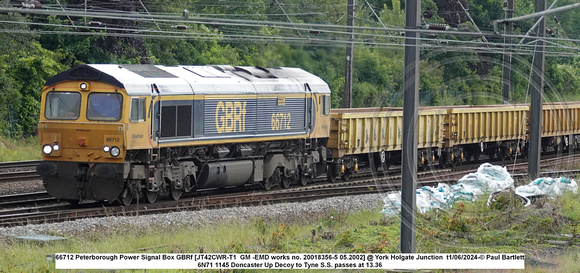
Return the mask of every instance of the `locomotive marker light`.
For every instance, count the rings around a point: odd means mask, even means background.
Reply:
[[[55,143],[52,147],[54,151],[58,151],[60,148],[59,144],[57,143]]]
[[[89,90],[89,86],[88,83],[83,82],[83,84],[82,82],[79,86],[81,91],[87,91]]]
[[[103,150],[105,153],[109,153],[110,149],[110,147],[109,146],[105,146],[104,145]]]

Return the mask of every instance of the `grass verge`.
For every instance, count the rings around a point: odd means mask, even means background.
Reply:
[[[60,252],[75,253],[291,253],[399,253],[399,239],[400,221],[397,217],[385,218],[378,209],[352,213],[334,211],[314,218],[288,223],[257,218],[244,222],[215,223],[197,228],[183,226],[138,228],[132,226],[109,231],[98,228],[99,232],[93,231],[75,235],[66,235],[68,240],[49,243],[35,243],[6,238],[0,241],[0,272],[54,272],[54,263],[45,262],[45,255]],[[474,203],[460,203],[453,209],[432,211],[418,216],[417,251],[423,253],[506,253],[523,252],[527,255],[526,272],[580,272],[580,258],[578,253],[580,242],[580,228],[572,224],[580,221],[580,195],[568,193],[560,198],[525,208],[517,205],[488,207],[481,201]],[[137,270],[119,270],[113,272],[144,272]],[[66,272],[87,272],[87,270],[72,271]],[[147,270],[147,272],[167,272],[161,271]],[[434,272],[458,272],[438,270]],[[169,272],[185,272],[177,270]],[[558,244],[553,241],[564,242]]]
[[[39,137],[29,137],[31,138],[19,139],[4,139],[0,138],[0,162],[19,161],[33,160],[37,160],[41,159]]]

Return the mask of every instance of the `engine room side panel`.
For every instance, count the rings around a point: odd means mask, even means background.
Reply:
[[[262,98],[258,100],[258,105],[257,126],[259,134],[297,133],[305,133],[308,126],[305,121],[306,99],[303,97],[291,97],[280,95],[281,96],[270,98]]]
[[[247,98],[231,99],[206,99],[204,107],[204,136],[242,136],[253,135],[257,133],[256,122],[256,99],[251,97],[245,97]]]

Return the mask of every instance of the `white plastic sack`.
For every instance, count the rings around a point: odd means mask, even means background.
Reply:
[[[461,183],[454,185],[451,186],[450,190],[453,195],[454,201],[457,200],[472,201],[470,202],[476,201],[478,196],[483,194],[483,192],[478,188],[474,187]]]
[[[458,184],[462,184],[470,188],[479,190],[481,193],[476,194],[479,195],[485,192],[493,192],[506,189],[507,188],[513,188],[514,184],[514,180],[513,179],[505,167],[498,166],[487,163],[484,163],[479,167],[477,172],[469,174],[465,176],[458,181]]]
[[[535,195],[539,195],[543,194],[542,190],[536,185],[522,185],[524,186],[520,186],[515,189],[515,193],[519,195],[527,197]]]
[[[577,193],[578,186],[575,180],[563,177],[555,179],[550,177],[545,177],[543,178],[539,178],[531,182],[527,185],[524,185],[516,188],[516,193],[526,197],[534,195],[547,195],[553,197],[561,195],[564,191],[570,191],[574,193]]]
[[[439,183],[437,187],[424,186],[416,190],[416,208],[419,213],[425,213],[433,208],[450,207],[454,201],[453,194],[450,190],[450,186],[444,183]],[[383,213],[388,216],[394,216],[400,214],[401,206],[401,191],[389,193],[383,200]]]
[[[387,216],[395,216],[400,214],[401,206],[401,192],[399,191],[397,192],[393,192],[388,194],[383,200],[384,205],[383,206],[383,213]]]

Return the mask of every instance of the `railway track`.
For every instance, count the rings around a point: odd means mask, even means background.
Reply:
[[[212,209],[236,206],[251,206],[287,202],[300,202],[337,196],[366,194],[382,192],[381,185],[367,183],[363,184],[330,187],[326,186],[314,186],[289,190],[278,190],[266,192],[263,191],[213,195],[198,198],[190,197],[174,201],[169,201],[150,204],[135,204],[126,207],[118,206],[109,206],[97,203],[85,204],[83,208],[59,208],[58,210],[38,211],[31,209],[27,211],[18,210],[11,214],[0,215],[0,226],[4,227],[56,222],[69,221],[84,218],[112,216],[133,216],[165,213],[186,210]],[[388,185],[389,191],[393,185]]]
[[[0,208],[4,208],[18,206],[22,206],[46,203],[47,202],[53,202],[57,201],[57,199],[48,195],[49,194],[45,191],[41,192],[25,193],[5,195],[0,196]]]
[[[0,183],[5,182],[23,181],[30,180],[36,180],[41,179],[41,176],[36,173],[36,171],[21,171],[17,172],[12,172],[0,173]]]
[[[36,173],[35,170],[29,170],[35,167],[42,161],[38,160],[33,160],[31,161],[27,161],[5,162],[0,162],[0,183],[7,182],[34,180],[41,179],[41,176]],[[17,169],[17,171],[11,170],[13,169]],[[21,170],[24,168],[26,170]]]
[[[13,168],[30,167],[34,167],[40,163],[42,161],[40,160],[32,160],[28,161],[24,161],[4,162],[0,162],[0,170],[8,168]]]
[[[167,201],[150,204],[135,204],[125,207],[100,203],[90,203],[73,206],[67,203],[54,204],[56,200],[47,196],[45,192],[0,196],[0,208],[20,204],[47,204],[43,202],[53,202],[53,204],[34,207],[13,209],[0,211],[0,226],[14,226],[67,221],[91,217],[120,216],[130,216],[171,212],[185,210],[209,209],[236,206],[250,206],[286,202],[300,202],[337,196],[377,193],[393,191],[400,189],[400,170],[393,169],[384,174],[373,173],[368,170],[364,170],[352,176],[350,182],[318,183],[303,187],[298,187],[282,190],[266,191],[259,191],[249,188],[241,192],[237,191],[229,193],[216,194],[217,191],[206,191],[175,201]],[[473,172],[481,163],[476,163],[452,169],[433,169],[418,173],[418,186],[430,185],[455,182],[465,175]],[[580,155],[542,159],[542,168],[546,169],[556,166],[573,165],[580,160]],[[527,177],[527,163],[523,162],[518,163],[502,162],[507,165],[508,171],[513,175],[515,179]],[[573,175],[580,175],[580,170],[569,170],[567,171],[554,171],[542,172],[540,176]],[[317,183],[327,178],[319,177]]]

